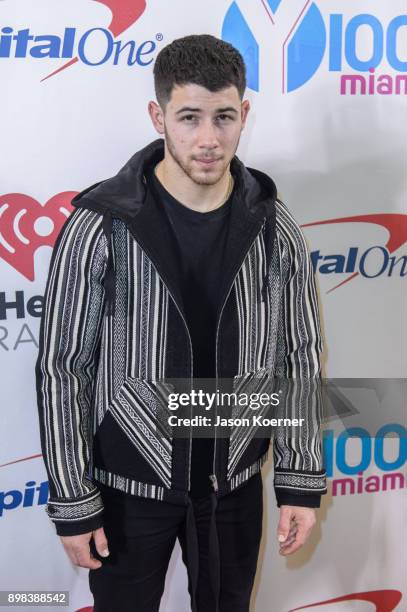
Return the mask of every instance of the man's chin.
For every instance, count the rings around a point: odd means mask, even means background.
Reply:
[[[191,171],[189,174],[190,177],[196,184],[209,186],[214,185],[220,181],[223,176],[224,172],[215,171],[211,171]]]

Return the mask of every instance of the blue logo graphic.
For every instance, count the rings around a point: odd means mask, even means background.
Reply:
[[[318,69],[322,61],[324,55],[326,43],[326,36],[325,25],[321,14],[315,3],[312,2],[289,44],[287,51],[287,88],[288,92],[297,89],[309,81]]]
[[[228,11],[225,17],[222,29],[222,38],[226,41],[232,44],[239,50],[243,57],[246,66],[247,86],[255,91],[259,91],[259,46],[255,38],[245,20],[236,2],[233,2]]]
[[[333,430],[325,430],[323,436],[324,465],[329,478],[333,476],[335,466],[339,472],[348,475],[355,475],[368,469],[372,464],[380,470],[385,471],[390,471],[403,468],[407,461],[407,429],[399,423],[389,423],[384,425],[373,436],[363,427],[354,427],[346,429],[335,439]],[[398,439],[398,449],[397,456],[391,461],[386,458],[384,450],[384,441],[386,436],[391,436]],[[360,443],[359,462],[350,464],[347,450],[349,438],[357,438]]]
[[[397,15],[387,24],[383,24],[376,16],[366,13],[354,15],[348,21],[343,14],[322,15],[316,3],[306,0],[298,15],[292,8],[292,14],[282,10],[290,6],[288,0],[258,0],[254,7],[265,12],[265,17],[270,24],[270,38],[276,38],[277,51],[268,51],[269,57],[260,59],[262,42],[252,30],[236,0],[232,2],[227,11],[222,26],[222,38],[236,47],[244,58],[247,70],[247,82],[249,89],[260,91],[260,60],[265,66],[270,60],[282,63],[282,92],[291,92],[298,89],[308,82],[318,70],[327,51],[327,71],[340,75],[340,95],[407,95],[407,62],[402,55],[403,38],[400,33],[407,27],[407,15]],[[369,29],[371,41],[363,47],[359,39],[360,28]],[[381,74],[376,72],[385,59],[395,74]]]
[[[326,30],[323,18],[315,3],[307,3],[301,14],[297,18],[290,33],[295,30],[286,48],[286,43],[290,35],[286,39],[282,51],[283,69],[286,74],[288,92],[299,88],[309,81],[318,69],[322,61],[326,46]],[[222,38],[236,47],[241,53],[245,61],[247,72],[247,83],[249,88],[259,92],[259,45],[237,3],[233,2],[226,13],[222,28]],[[273,15],[277,13],[282,0],[267,0],[267,6]],[[284,64],[285,60],[287,63],[286,70]],[[274,24],[272,18],[270,23]]]
[[[24,507],[24,508],[44,505],[47,503],[49,492],[49,485],[47,481],[42,482],[38,485],[35,481],[27,481],[23,490],[17,489],[13,489],[5,491],[0,491],[0,518],[3,516],[5,511],[13,510],[19,507]]]

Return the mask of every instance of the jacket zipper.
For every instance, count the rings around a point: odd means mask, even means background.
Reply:
[[[216,331],[215,358],[215,369],[216,391],[218,384],[218,346],[220,323],[224,308],[228,299],[237,277],[242,267],[247,254],[253,244],[257,239],[264,227],[265,221],[264,222],[248,248],[242,263],[238,268],[234,276],[227,294],[223,302],[218,321]],[[213,461],[213,474],[209,474],[209,478],[212,484],[215,493],[218,493],[219,485],[216,473],[216,459],[217,437],[217,430],[215,426]],[[215,410],[215,421],[217,416],[217,404]]]
[[[218,338],[221,318],[224,308],[234,284],[236,278],[243,264],[243,261],[235,273],[227,294],[224,299],[217,324],[216,332],[215,351],[215,371],[216,389],[218,382]],[[190,374],[191,390],[192,392],[193,382],[193,354],[192,341],[186,319],[173,296],[166,283],[164,283],[183,321],[188,336],[191,360],[191,370]],[[217,440],[216,429],[215,427],[213,461],[213,474],[208,475],[214,490],[217,494],[219,487],[216,472],[216,454]],[[191,485],[191,465],[192,443],[192,427],[190,424],[189,443],[188,474],[188,491],[190,491]],[[265,220],[260,229],[252,241],[246,252],[245,257],[253,244],[260,234],[265,224]],[[217,415],[217,406],[215,409],[215,420]],[[190,413],[192,419],[192,405]]]

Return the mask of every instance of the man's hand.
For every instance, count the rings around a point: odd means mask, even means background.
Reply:
[[[316,514],[313,508],[297,506],[280,505],[280,519],[277,529],[278,539],[280,543],[280,548],[279,553],[282,555],[288,555],[294,553],[305,543],[309,536],[312,529],[316,522]]]
[[[74,565],[90,569],[97,569],[101,567],[102,563],[91,555],[89,543],[92,537],[93,537],[96,549],[99,555],[106,558],[109,554],[107,539],[102,526],[95,531],[75,536],[61,536],[62,543],[67,554]]]

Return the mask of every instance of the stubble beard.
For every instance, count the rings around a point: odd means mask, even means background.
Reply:
[[[193,160],[189,163],[184,162],[177,153],[176,149],[166,129],[165,130],[165,138],[168,151],[175,162],[188,177],[195,183],[199,185],[214,185],[221,180],[228,168],[229,162],[225,164],[215,173],[206,173],[194,171],[193,164]],[[237,150],[238,142],[234,152]]]

